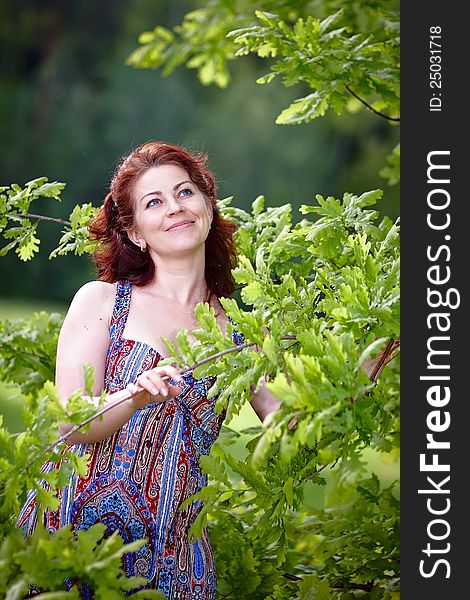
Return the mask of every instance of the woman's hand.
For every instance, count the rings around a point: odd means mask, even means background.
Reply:
[[[156,402],[163,402],[169,398],[178,396],[183,390],[179,387],[168,383],[169,378],[181,383],[184,381],[180,372],[174,367],[168,365],[154,368],[141,373],[135,383],[130,383],[126,388],[132,395],[132,405],[136,410],[142,408],[151,403]]]

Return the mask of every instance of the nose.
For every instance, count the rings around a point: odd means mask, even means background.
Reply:
[[[173,196],[170,196],[167,203],[167,214],[169,215],[173,215],[177,213],[181,212],[185,209],[184,208],[183,204],[179,202],[179,200]]]

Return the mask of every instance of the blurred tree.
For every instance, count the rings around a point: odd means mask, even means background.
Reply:
[[[97,207],[103,199],[115,162],[132,146],[151,138],[168,140],[207,150],[218,178],[221,197],[235,195],[234,204],[247,209],[255,197],[262,192],[271,206],[291,202],[294,208],[312,199],[315,193],[340,195],[346,190],[358,192],[387,185],[379,173],[381,157],[398,141],[398,130],[364,111],[355,115],[329,115],[304,128],[276,126],[274,120],[278,113],[299,96],[299,89],[287,88],[275,80],[268,86],[258,86],[255,82],[267,69],[257,56],[233,63],[231,70],[235,84],[228,91],[197,85],[196,72],[180,69],[169,78],[156,77],[153,73],[125,66],[125,60],[135,47],[140,33],[157,23],[168,28],[176,26],[190,9],[202,4],[188,1],[124,0],[120,3],[84,1],[70,5],[56,0],[45,6],[26,0],[19,5],[10,0],[0,5],[1,51],[5,59],[1,65],[0,109],[4,117],[0,123],[0,159],[2,184],[26,182],[41,175],[67,183],[61,205],[44,203],[44,215],[67,216],[75,203],[91,202]],[[54,223],[42,227],[40,256],[33,262],[19,265],[14,255],[2,259],[1,295],[68,301],[79,284],[95,277],[89,259],[65,257],[59,261],[47,260],[60,232]],[[394,219],[398,209],[398,189],[388,188],[379,208]]]

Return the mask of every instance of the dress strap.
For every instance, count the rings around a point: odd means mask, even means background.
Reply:
[[[116,292],[114,306],[109,328],[110,336],[110,345],[111,347],[121,340],[128,316],[130,305],[132,285],[128,280],[121,280],[116,283]]]
[[[245,341],[245,339],[242,333],[238,332],[237,328],[237,324],[229,315],[228,320],[232,325],[233,326],[232,333],[232,341],[237,345],[242,345]]]

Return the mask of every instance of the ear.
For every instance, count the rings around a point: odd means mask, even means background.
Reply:
[[[143,239],[135,229],[130,229],[126,231],[128,238],[137,246],[141,248],[143,243],[144,244],[146,243]]]
[[[213,206],[211,202],[208,202],[207,205],[208,212],[209,214],[210,224],[212,224],[213,218],[213,214],[214,210]]]

